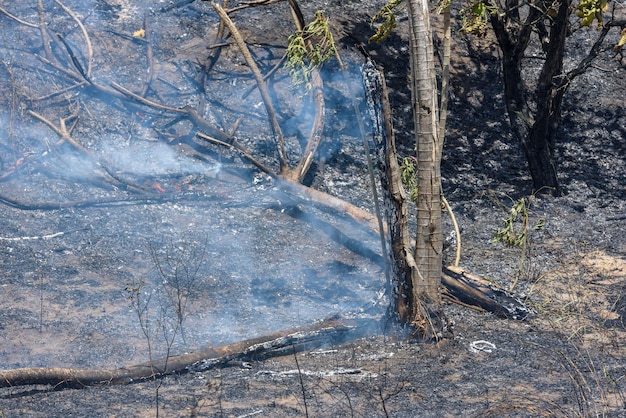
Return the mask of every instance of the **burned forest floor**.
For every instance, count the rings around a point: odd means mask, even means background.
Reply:
[[[571,85],[566,96],[557,152],[559,176],[565,193],[560,198],[533,194],[522,150],[510,130],[504,105],[499,53],[491,37],[475,38],[460,34],[454,20],[449,114],[442,167],[443,189],[459,223],[462,241],[461,268],[514,291],[534,312],[524,321],[506,320],[451,303],[444,306],[453,332],[437,343],[416,343],[386,320],[385,280],[378,235],[365,225],[287,187],[259,167],[279,173],[279,152],[255,78],[228,30],[219,35],[219,18],[209,2],[69,1],[42,1],[43,15],[35,2],[0,2],[6,13],[0,13],[0,102],[0,370],[35,367],[113,369],[306,325],[335,315],[375,318],[378,324],[366,335],[265,359],[251,358],[202,372],[188,372],[121,385],[58,390],[48,384],[0,388],[0,417],[120,416],[331,417],[356,416],[429,417],[626,416],[626,132],[624,59],[609,51]],[[304,184],[374,213],[366,157],[350,95],[354,94],[367,130],[371,131],[363,90],[361,45],[387,77],[400,155],[411,156],[413,133],[408,75],[407,21],[401,18],[397,29],[384,44],[367,44],[373,30],[368,24],[382,1],[311,1],[301,2],[306,21],[323,8],[346,68],[343,73],[334,58],[322,68],[324,115],[320,146]],[[230,13],[265,78],[285,140],[286,165],[296,167],[320,108],[313,95],[293,88],[289,71],[279,65],[294,27],[287,2],[275,2]],[[521,198],[529,232],[524,246],[506,246],[493,240]],[[594,30],[578,30],[571,35],[565,66],[574,66],[594,41]],[[452,264],[457,241],[449,218],[444,218],[445,263]],[[529,80],[537,70],[531,56],[525,63]],[[521,218],[510,225],[517,230],[524,225]],[[41,32],[40,15],[49,29]],[[441,20],[436,16],[437,42]]]

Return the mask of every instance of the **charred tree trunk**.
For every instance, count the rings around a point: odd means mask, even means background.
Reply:
[[[413,326],[416,337],[424,339],[437,339],[446,326],[441,300],[442,240],[441,213],[441,179],[440,166],[442,150],[442,139],[439,132],[439,111],[432,36],[428,4],[426,0],[409,0],[410,53],[412,82],[411,87],[418,166],[418,188],[416,244],[413,252],[409,232],[407,202],[401,179],[395,148],[390,113],[382,76],[374,71],[365,79],[375,79],[379,85],[365,87],[374,112],[382,112],[384,123],[375,114],[372,119],[375,125],[374,129],[377,148],[382,154],[379,159],[383,167],[380,171],[387,220],[391,244],[392,284],[390,293],[395,300],[390,304],[395,310],[394,315],[403,323]]]
[[[569,14],[570,1],[564,0],[548,4],[538,1],[530,7],[525,19],[520,19],[519,8],[522,4],[518,1],[512,0],[507,2],[507,11],[490,15],[491,23],[503,56],[503,71],[505,100],[510,122],[515,136],[520,140],[528,165],[535,191],[551,191],[555,196],[560,194],[555,155],[556,139],[561,120],[561,104],[568,83],[563,83],[563,61]],[[533,98],[536,108],[534,112],[529,108],[528,101],[531,95],[522,77],[522,62],[532,34],[535,28],[540,35],[546,58],[540,72]],[[548,9],[556,9],[556,15],[552,18],[548,14]]]
[[[379,170],[385,219],[387,225],[388,239],[390,243],[390,251],[391,281],[388,285],[387,292],[392,300],[389,306],[389,316],[396,319],[401,323],[409,323],[413,300],[412,279],[415,266],[408,223],[408,209],[406,193],[402,185],[400,170],[395,144],[395,138],[391,121],[391,111],[388,99],[384,75],[376,69],[369,60],[363,67],[364,89],[370,114],[370,119],[373,125],[372,133],[378,154],[377,162],[380,166]]]
[[[602,29],[588,53],[574,68],[565,73],[563,69],[563,63],[568,26],[571,12],[571,0],[534,0],[529,3],[525,0],[507,0],[504,10],[498,8],[498,3],[489,2],[489,7],[498,12],[490,14],[490,21],[502,53],[502,62],[505,100],[510,121],[514,134],[520,141],[527,160],[535,191],[550,191],[555,195],[561,195],[557,174],[555,153],[557,137],[561,122],[561,109],[564,95],[572,81],[587,70],[603,48],[605,38],[612,28],[626,28],[626,20],[612,18],[601,25]],[[537,33],[540,39],[545,58],[533,92],[529,90],[522,76],[522,61],[532,33]],[[527,104],[531,98],[534,105],[534,110]],[[525,14],[519,10],[527,10]]]
[[[97,370],[59,368],[28,368],[8,370],[0,370],[0,388],[30,385],[52,385],[55,389],[66,388],[83,388],[93,386],[129,384],[133,382],[159,378],[175,373],[206,371],[213,368],[226,366],[229,362],[268,358],[307,349],[325,344],[343,341],[351,335],[355,336],[373,326],[373,320],[345,320],[338,318],[331,318],[308,326],[283,331],[223,346],[206,348],[200,351],[162,358],[136,365],[124,367],[117,369]]]
[[[537,83],[536,96],[537,109],[535,121],[529,133],[527,141],[522,141],[529,165],[533,183],[534,189],[539,191],[543,188],[548,188],[556,195],[560,194],[555,158],[556,138],[561,122],[561,105],[566,86],[561,83],[563,76],[563,62],[569,14],[569,1],[562,0],[558,6],[557,15],[552,21],[549,40],[546,49],[546,59],[544,63]]]

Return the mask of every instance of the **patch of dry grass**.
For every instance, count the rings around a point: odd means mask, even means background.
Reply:
[[[626,390],[623,386],[626,378],[622,365],[626,363],[626,330],[609,322],[620,318],[623,313],[616,310],[616,304],[626,287],[626,261],[619,257],[613,256],[599,250],[584,253],[575,253],[564,257],[559,261],[558,268],[542,273],[532,287],[534,306],[539,315],[537,320],[545,327],[561,335],[570,345],[572,349],[569,353],[557,351],[563,370],[567,372],[576,394],[579,411],[574,411],[577,416],[605,416],[626,409]]]

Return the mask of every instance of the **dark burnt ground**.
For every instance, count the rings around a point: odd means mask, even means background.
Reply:
[[[110,368],[148,360],[146,340],[124,289],[145,280],[152,295],[149,318],[174,326],[167,284],[156,270],[155,257],[167,273],[180,264],[199,269],[191,276],[185,320],[171,351],[179,353],[209,344],[218,345],[311,322],[338,312],[360,313],[376,299],[383,282],[378,258],[362,255],[378,251],[376,236],[342,217],[285,194],[229,150],[193,145],[190,124],[163,125],[172,119],[160,112],[80,93],[45,101],[31,101],[68,85],[31,55],[40,48],[39,35],[1,16],[2,31],[17,36],[3,46],[1,166],[4,174],[27,152],[41,156],[1,182],[1,195],[33,202],[117,198],[118,203],[51,210],[23,210],[0,205],[3,221],[0,266],[0,363],[2,368],[41,366]],[[411,344],[394,336],[385,323],[378,334],[338,345],[212,371],[171,376],[159,381],[159,406],[162,416],[553,416],[624,415],[626,276],[624,118],[624,67],[607,57],[574,84],[567,96],[559,152],[560,174],[568,194],[558,199],[532,198],[530,223],[545,218],[544,230],[533,233],[523,260],[521,250],[492,244],[493,234],[513,201],[532,192],[519,147],[508,131],[503,105],[497,51],[487,41],[456,37],[448,134],[443,165],[444,189],[460,223],[463,240],[462,267],[508,287],[519,274],[518,291],[538,313],[527,322],[509,322],[451,304],[445,310],[455,324],[454,337],[435,344]],[[237,139],[275,165],[270,136],[258,94],[254,89],[245,103],[241,97],[255,84],[234,45],[225,50],[206,83],[207,97],[197,92],[195,62],[205,58],[218,21],[209,4],[199,2],[161,14],[135,2],[67,2],[83,18],[94,43],[94,76],[104,84],[115,81],[138,92],[146,82],[146,47],[108,32],[131,33],[141,27],[145,9],[149,13],[157,76],[150,98],[173,105],[200,108],[205,97],[207,119],[227,129],[241,116]],[[155,416],[155,382],[141,382],[126,386],[53,391],[48,386],[1,389],[0,411],[9,416]],[[312,184],[369,210],[371,206],[362,147],[357,139],[344,86],[336,77],[336,64],[330,64],[326,73],[327,121],[323,151],[325,162]],[[99,169],[67,146],[42,154],[58,137],[24,112],[31,107],[55,122],[79,109],[81,117],[72,135],[95,154],[112,159],[125,178],[167,190],[146,200],[102,182]],[[388,77],[395,106],[394,116],[403,152],[409,155],[411,135],[406,38],[401,29],[384,45],[366,47]],[[262,69],[268,71],[282,54],[285,37],[292,31],[285,3],[238,13],[235,21],[249,38]],[[354,49],[355,42],[364,42],[371,33],[366,23],[378,4],[350,1],[302,4],[308,18],[321,6],[327,10],[357,87],[360,55]],[[280,116],[291,139],[307,131],[307,116],[282,70],[274,78]],[[75,49],[82,45],[79,31],[56,6],[49,5],[50,28],[63,33]],[[362,245],[348,246],[297,216],[303,212],[333,226]],[[37,19],[34,5],[12,6],[11,12],[33,23]],[[571,41],[579,54],[593,34],[578,33]],[[477,340],[495,344],[491,352],[470,350]],[[153,335],[154,356],[165,353],[163,339]],[[448,232],[447,259],[453,260],[452,234]]]

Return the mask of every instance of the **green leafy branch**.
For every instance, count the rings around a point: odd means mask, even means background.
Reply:
[[[524,247],[527,241],[529,230],[529,214],[530,202],[527,198],[522,198],[513,204],[509,212],[509,217],[503,220],[503,224],[502,228],[495,230],[495,236],[493,240],[494,244],[501,243],[511,247]],[[532,230],[541,230],[545,224],[545,219],[539,219]]]
[[[395,28],[397,27],[397,22],[396,15],[401,9],[402,4],[405,0],[389,0],[389,2],[382,7],[371,19],[370,25],[374,27],[378,24],[377,30],[375,34],[369,38],[369,43],[377,43],[384,42]],[[442,13],[445,8],[449,7],[451,0],[437,0],[438,5],[437,8],[437,13]]]
[[[404,188],[408,191],[410,200],[417,203],[418,192],[417,173],[417,162],[415,157],[406,157],[402,160],[401,169],[401,178]]]
[[[596,19],[597,21],[597,28],[601,29],[604,23],[602,13],[608,10],[607,0],[581,0],[576,7],[576,15],[581,19],[580,26],[591,26]]]
[[[333,37],[328,24],[328,20],[325,16],[323,11],[317,11],[313,20],[301,30],[297,31],[288,38],[289,43],[287,49],[287,61],[286,66],[289,70],[295,87],[305,85],[308,91],[311,86],[311,75],[314,69],[319,67],[331,59],[336,53],[336,49]]]
[[[369,42],[373,43],[377,43],[385,41],[393,30],[397,25],[397,21],[395,15],[403,0],[390,0],[387,4],[383,6],[371,20],[371,26],[374,27],[377,22],[381,22],[375,34],[369,38]]]
[[[461,31],[468,33],[479,35],[485,34],[489,17],[493,15],[497,14],[498,10],[496,6],[486,4],[482,1],[476,1],[463,8],[460,13],[461,14],[462,24]]]
[[[503,220],[503,227],[495,231],[494,243],[502,243],[510,247],[517,247],[521,248],[521,255],[517,274],[512,284],[508,290],[511,291],[516,287],[522,273],[528,249],[529,225],[529,219],[530,199],[522,198],[513,204],[509,212],[509,217]],[[532,229],[534,231],[540,230],[545,226],[545,219],[539,219]]]

